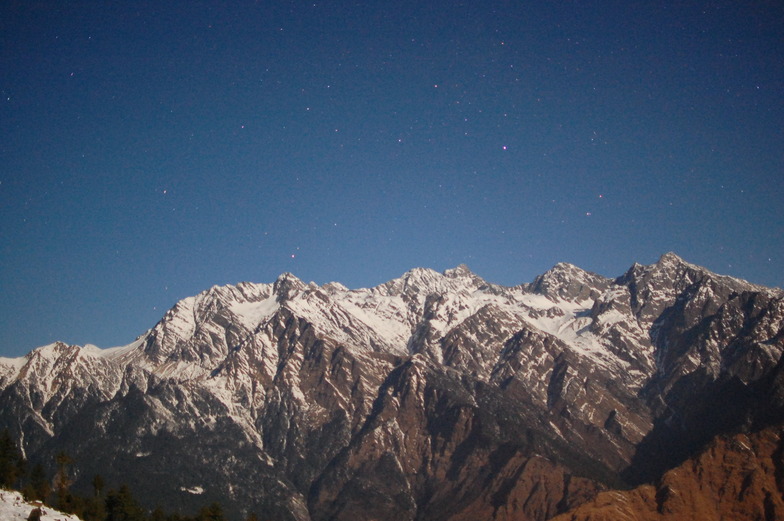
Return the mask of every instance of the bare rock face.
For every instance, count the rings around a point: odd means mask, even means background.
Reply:
[[[0,425],[18,438],[29,460],[50,465],[61,450],[72,456],[74,488],[89,491],[93,475],[102,474],[110,487],[126,483],[149,508],[163,503],[189,514],[216,500],[229,516],[239,518],[253,512],[262,517],[298,521],[372,519],[396,521],[489,519],[544,521],[585,504],[613,516],[650,506],[660,517],[703,501],[699,484],[727,483],[719,491],[722,516],[734,508],[773,517],[782,515],[774,493],[781,490],[779,426],[784,424],[784,302],[782,292],[714,274],[668,253],[652,266],[635,265],[619,278],[610,279],[561,263],[529,284],[507,288],[486,282],[463,265],[442,273],[418,268],[375,288],[351,290],[336,282],[319,286],[284,273],[273,283],[216,287],[177,303],[154,327],[128,346],[108,350],[55,343],[15,360],[0,359]],[[753,452],[756,471],[735,464]],[[638,485],[633,492],[615,493],[608,490]],[[715,448],[692,460],[709,442]]]
[[[664,474],[655,484],[642,486],[630,491],[606,491],[569,513],[555,517],[552,521],[653,521],[676,520],[712,521],[718,519],[730,521],[772,521],[784,518],[784,427],[770,427],[751,434],[722,435],[713,440],[703,452]]]

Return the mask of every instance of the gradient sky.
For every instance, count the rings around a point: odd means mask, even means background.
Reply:
[[[382,1],[301,1],[164,2],[24,1],[2,1],[0,25],[0,355],[15,356],[56,340],[107,347],[128,343],[154,325],[176,301],[216,285],[242,281],[271,282],[284,271],[321,284],[335,280],[352,287],[374,286],[417,266],[442,270],[463,263],[489,281],[507,285],[522,284],[561,260],[607,276],[619,276],[634,262],[650,264],[668,250],[709,269],[770,286],[784,286],[784,6],[781,2],[503,1],[462,2]]]

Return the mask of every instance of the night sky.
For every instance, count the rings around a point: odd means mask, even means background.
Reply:
[[[178,300],[218,284],[271,281],[288,270],[307,282],[339,281],[353,288],[378,285],[416,266],[442,270],[464,263],[488,281],[508,285],[522,284],[561,260],[607,276],[619,276],[636,261],[647,265],[669,250],[712,270],[769,286],[784,286],[784,4],[780,2],[503,1],[461,2],[384,1],[248,2],[93,2],[8,0],[0,10],[0,355],[15,356],[56,340],[107,347],[126,344],[152,326]]]

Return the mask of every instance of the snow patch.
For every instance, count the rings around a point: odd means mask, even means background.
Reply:
[[[272,316],[280,308],[280,304],[274,295],[259,302],[232,302],[229,308],[234,315],[246,329],[253,329],[257,326],[264,320]]]
[[[27,362],[27,357],[11,358],[0,357],[0,365],[8,368],[14,370],[18,371],[22,369]]]
[[[83,350],[95,356],[103,358],[120,358],[134,351],[143,344],[145,337],[144,335],[129,344],[124,346],[120,346],[102,349],[90,344],[84,346]]]
[[[26,521],[32,510],[40,505],[25,501],[21,493],[14,491],[0,490],[0,520],[5,521]],[[65,514],[56,510],[52,509],[47,506],[40,506],[42,512],[41,521],[80,521],[80,518],[74,515]]]

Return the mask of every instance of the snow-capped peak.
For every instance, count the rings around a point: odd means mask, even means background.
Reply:
[[[456,267],[448,269],[443,272],[443,275],[449,278],[455,278],[469,276],[475,275],[471,271],[468,266],[464,264],[461,264]]]
[[[578,301],[598,297],[610,284],[610,279],[587,271],[568,263],[559,263],[543,274],[535,278],[529,287],[532,292],[546,296],[552,299],[561,299],[571,301]]]

